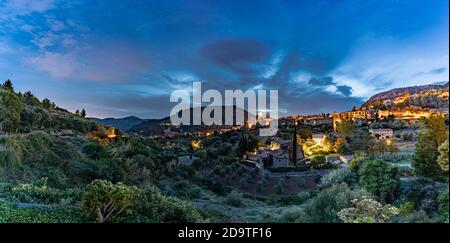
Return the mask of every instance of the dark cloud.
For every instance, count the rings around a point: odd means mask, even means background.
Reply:
[[[315,78],[317,77],[312,78],[309,80],[309,84],[316,86],[327,86],[334,85],[333,77],[328,76],[330,77]]]
[[[266,45],[258,40],[244,39],[227,39],[208,44],[204,46],[200,49],[200,55],[215,64],[221,67],[235,72],[239,74],[252,74],[257,70],[251,65],[260,63],[267,57],[268,49]]]
[[[338,111],[342,111],[347,110],[355,106],[360,106],[363,102],[363,100],[359,98],[343,96],[339,94],[335,94],[324,91],[324,90],[317,89],[315,90],[310,90],[306,92],[298,93],[294,93],[280,92],[279,103],[280,111],[283,109],[287,110],[289,114],[299,114],[306,115],[311,114],[326,113],[330,113]]]
[[[423,72],[419,72],[414,75],[415,76],[429,75],[436,74],[441,74],[445,72],[446,70],[447,72],[447,68],[443,67],[439,68],[437,68],[429,70],[430,71]]]
[[[339,92],[345,96],[349,97],[352,93],[352,88],[350,86],[342,85],[338,85],[337,87],[336,85],[337,92]]]
[[[274,87],[278,89],[282,88],[289,85],[289,81],[291,72],[298,70],[300,67],[300,56],[298,52],[292,51],[285,56],[280,65],[276,73],[269,78],[270,79],[265,80],[265,85],[269,87]]]
[[[429,71],[430,74],[439,74],[443,73],[448,69],[444,67],[440,67],[442,68],[437,68]]]

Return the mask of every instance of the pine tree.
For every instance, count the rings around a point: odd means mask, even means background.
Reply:
[[[84,108],[83,108],[80,115],[84,118],[86,117],[86,112]]]
[[[8,80],[5,81],[2,85],[2,87],[6,90],[13,92],[14,92],[14,90],[13,86],[12,81],[8,79]]]

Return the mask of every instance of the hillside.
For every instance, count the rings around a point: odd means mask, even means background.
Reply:
[[[120,118],[106,118],[102,119],[96,118],[88,118],[90,119],[103,124],[104,125],[110,127],[114,127],[119,129],[122,131],[127,131],[131,128],[139,124],[148,120],[149,119],[143,119],[133,116],[128,116],[130,117]]]
[[[448,104],[449,84],[448,83],[440,85],[436,84],[426,85],[397,88],[393,89],[383,92],[377,94],[368,99],[362,106],[366,108],[379,108],[384,106],[388,108],[400,108],[410,106],[416,106],[424,108],[447,108]]]
[[[127,131],[137,133],[144,135],[151,135],[162,134],[164,130],[170,122],[170,117],[166,117],[161,119],[153,119],[144,121],[132,127]],[[193,132],[198,131],[203,129],[203,126],[185,125],[178,128],[177,127],[177,131],[182,132]],[[233,109],[233,124],[235,125],[237,124],[235,115],[237,110],[241,108],[234,106]],[[222,123],[225,124],[225,106],[221,107],[222,111]],[[243,110],[244,114],[244,124],[248,119],[248,112],[245,110]],[[192,118],[193,110],[191,107],[190,111],[191,123],[192,125]],[[205,108],[206,107],[202,107],[202,113]]]

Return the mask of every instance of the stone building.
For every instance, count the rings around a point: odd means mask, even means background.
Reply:
[[[393,133],[393,129],[369,129],[369,131],[372,135],[373,136],[378,139],[389,139],[393,138],[394,134]]]

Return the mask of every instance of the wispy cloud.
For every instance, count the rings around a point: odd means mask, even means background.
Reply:
[[[5,12],[9,12],[12,15],[18,16],[19,15],[27,15],[34,12],[44,12],[51,9],[55,7],[55,0],[31,0],[33,1],[27,0],[6,0],[6,1],[3,6],[4,9],[5,7]]]

